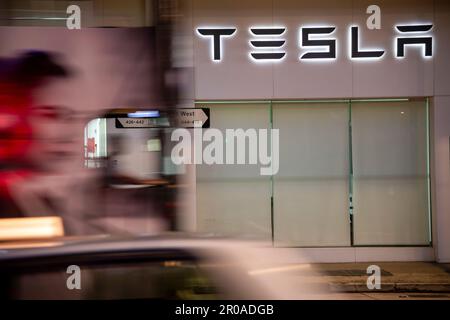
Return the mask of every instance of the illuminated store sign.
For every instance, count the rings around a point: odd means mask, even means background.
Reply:
[[[299,39],[298,43],[301,51],[298,59],[306,61],[316,60],[323,61],[337,58],[337,40],[333,35],[336,30],[335,26],[307,26],[299,28]],[[249,32],[251,36],[249,43],[251,49],[248,54],[253,61],[260,62],[275,62],[283,60],[286,56],[286,41],[284,37],[288,29],[284,27],[250,27]],[[432,24],[410,24],[406,25],[396,25],[395,30],[397,34],[394,39],[394,57],[403,58],[408,47],[419,47],[414,50],[421,50],[424,59],[432,57],[433,51],[433,38],[430,32],[433,26]],[[219,62],[223,60],[225,44],[239,31],[236,27],[200,27],[196,29],[199,36],[209,40],[212,61]],[[350,59],[380,59],[386,54],[385,49],[361,47],[361,34],[359,26],[351,26],[348,30],[348,55]]]

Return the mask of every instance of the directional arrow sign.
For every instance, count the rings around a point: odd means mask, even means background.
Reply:
[[[209,128],[210,124],[209,116],[210,112],[209,108],[190,108],[186,109],[182,108],[180,109],[175,109],[169,110],[170,117],[164,116],[148,117],[143,114],[143,116],[135,117],[130,117],[130,114],[119,115],[115,117],[115,128],[150,128],[167,127],[190,128],[200,127],[205,128]]]
[[[176,123],[177,127],[186,128],[192,128],[196,127],[195,122],[203,128],[209,128],[210,124],[209,115],[210,115],[209,108],[194,108],[192,109],[179,109],[175,110],[176,118]]]
[[[115,119],[115,124],[116,128],[147,128],[164,127],[168,127],[169,125],[169,121],[165,118],[134,118],[124,117],[120,117]]]

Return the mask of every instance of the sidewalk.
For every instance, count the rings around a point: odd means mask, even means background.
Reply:
[[[312,281],[318,284],[327,285],[332,291],[343,292],[443,292],[450,293],[450,264],[443,264],[424,262],[375,262],[371,263],[344,263],[322,264],[312,264],[314,270],[320,271],[321,276],[312,276]],[[378,265],[381,269],[381,289],[368,290],[366,282],[368,277],[366,270],[369,265]]]

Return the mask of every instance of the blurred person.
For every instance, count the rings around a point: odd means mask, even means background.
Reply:
[[[82,146],[83,117],[75,110],[79,108],[77,97],[79,88],[73,84],[78,76],[70,69],[59,62],[56,54],[40,51],[27,51],[18,57],[0,59],[0,218],[15,217],[57,216],[62,218],[65,235],[97,234],[104,233],[102,229],[90,222],[89,216],[101,216],[101,201],[99,201],[98,183],[92,172],[84,172],[82,165]]]
[[[168,229],[168,219],[173,225],[172,190],[155,187],[166,182],[152,181],[151,187],[119,171],[114,162],[123,152],[123,137],[113,138],[112,149],[106,170],[84,169],[82,163],[83,151],[82,134],[85,123],[75,110],[82,107],[74,104],[81,103],[76,98],[80,89],[80,82],[72,81],[74,77],[80,78],[74,72],[60,63],[54,54],[40,51],[30,51],[14,58],[0,59],[0,217],[58,216],[63,218],[65,235],[79,235],[113,233],[153,233]],[[123,188],[123,183],[133,187]]]
[[[49,177],[51,172],[57,172],[68,159],[75,157],[76,149],[76,142],[73,138],[73,132],[69,132],[66,122],[71,120],[74,112],[62,105],[43,104],[39,103],[38,92],[43,90],[50,83],[68,78],[72,75],[67,68],[58,63],[53,55],[40,51],[28,51],[15,58],[5,58],[0,60],[0,217],[13,217],[36,216],[59,215],[61,209],[57,199],[50,194],[49,189],[58,190],[55,186],[45,189],[49,182],[43,177]]]

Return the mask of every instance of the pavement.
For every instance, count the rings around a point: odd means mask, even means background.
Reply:
[[[321,286],[325,285],[333,292],[353,293],[382,294],[387,294],[408,293],[407,297],[414,297],[414,294],[430,293],[437,297],[449,298],[450,296],[450,264],[441,264],[429,262],[372,262],[370,263],[344,263],[312,264],[312,269],[319,272],[308,275],[308,281],[317,284]],[[381,288],[370,290],[367,285],[368,274],[367,267],[371,265],[378,265],[381,269]],[[442,293],[448,293],[449,295],[439,295]]]
[[[321,295],[316,299],[321,300],[450,300],[450,293],[428,293],[406,292],[402,293],[388,292],[360,292],[358,293],[336,293],[325,295]]]

